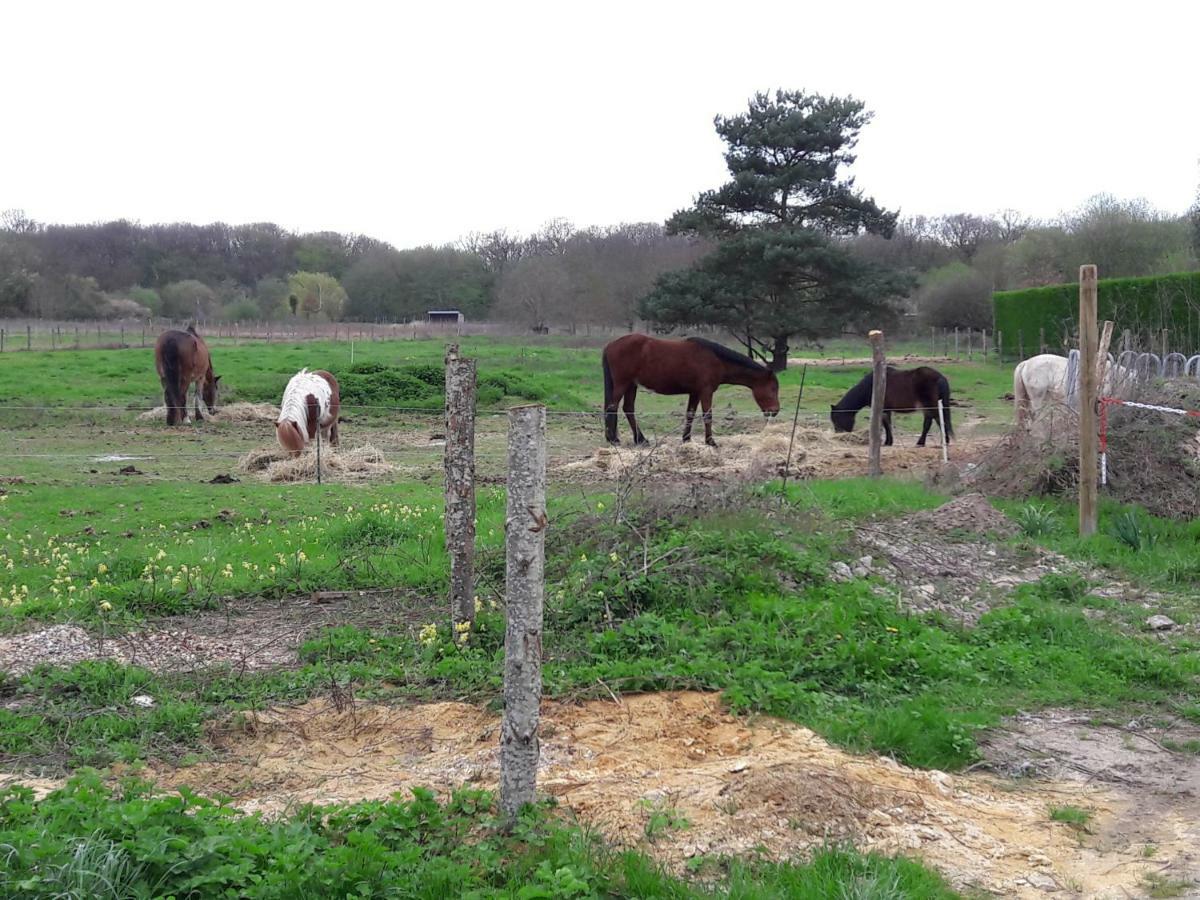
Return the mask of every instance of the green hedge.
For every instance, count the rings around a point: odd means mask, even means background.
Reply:
[[[1098,314],[1100,320],[1110,319],[1115,322],[1114,347],[1124,329],[1133,332],[1136,347],[1161,349],[1161,330],[1168,329],[1169,349],[1189,353],[1200,352],[1200,272],[1161,276],[1100,280],[1098,287]],[[1075,347],[1078,322],[1078,284],[1067,284],[995,293],[993,299],[995,328],[1002,336],[1004,354],[1015,356],[1022,344],[1027,357],[1038,351],[1039,329],[1044,329],[1047,348],[1052,351],[1061,351],[1065,344]],[[1151,343],[1151,334],[1156,336],[1157,342]]]

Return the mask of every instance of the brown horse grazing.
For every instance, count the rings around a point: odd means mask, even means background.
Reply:
[[[155,364],[164,390],[168,425],[187,423],[187,395],[191,384],[196,383],[195,417],[198,422],[202,419],[200,404],[202,398],[211,415],[216,411],[219,376],[214,376],[210,355],[207,346],[190,324],[186,331],[171,330],[160,335],[155,344]]]
[[[947,379],[936,369],[923,367],[902,371],[888,366],[885,386],[884,409],[882,420],[886,436],[885,445],[890,446],[894,443],[891,422],[891,412],[906,413],[921,410],[924,414],[924,426],[916,446],[924,446],[927,435],[938,416],[937,403],[941,399],[947,443],[952,436],[950,409],[950,387]],[[838,404],[831,406],[831,419],[836,433],[853,431],[856,412],[870,404],[873,384],[873,374],[869,373],[848,391]]]
[[[721,384],[736,384],[751,388],[754,398],[766,416],[774,417],[780,409],[777,377],[774,372],[744,355],[715,342],[695,337],[682,340],[664,340],[640,334],[629,334],[610,342],[602,352],[605,394],[604,401],[607,440],[614,445],[620,442],[617,432],[617,405],[622,402],[636,445],[647,441],[638,427],[635,415],[635,398],[639,386],[660,394],[670,395],[687,394],[689,398],[683,440],[689,442],[697,404],[702,407],[706,444],[713,446],[711,405],[714,392]]]

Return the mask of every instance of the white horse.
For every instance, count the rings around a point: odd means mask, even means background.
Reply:
[[[1078,376],[1068,359],[1054,354],[1042,354],[1020,362],[1014,369],[1013,386],[1016,426],[1026,427],[1048,409],[1054,406],[1073,407],[1077,404],[1075,380]],[[1110,360],[1106,367],[1101,396],[1127,397],[1137,376],[1130,370],[1116,365]]]
[[[293,456],[299,456],[308,442],[316,437],[319,430],[323,438],[334,447],[338,444],[338,417],[340,402],[338,382],[331,373],[321,370],[311,371],[303,369],[290,379],[284,393],[276,426],[278,443]]]

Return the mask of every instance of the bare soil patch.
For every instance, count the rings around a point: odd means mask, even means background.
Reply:
[[[253,671],[297,665],[297,650],[308,637],[327,626],[352,622],[361,627],[394,627],[426,621],[433,609],[428,601],[405,594],[389,592],[351,592],[329,600],[325,594],[276,602],[263,601],[230,603],[223,608],[161,619],[141,629],[104,635],[73,624],[59,624],[17,635],[0,637],[0,671],[19,676],[42,664],[65,667],[86,660],[108,659],[158,672],[191,672],[225,665],[237,671]]]
[[[857,757],[833,747],[801,726],[767,718],[748,720],[728,715],[716,695],[682,692],[626,697],[619,702],[545,703],[539,788],[620,845],[641,845],[678,870],[693,855],[763,853],[787,859],[829,840],[848,839],[867,849],[921,856],[961,887],[977,887],[1005,897],[1038,897],[1051,890],[1092,898],[1136,896],[1141,877],[1175,862],[1189,872],[1197,827],[1190,806],[1164,808],[1163,815],[1143,824],[1156,849],[1154,858],[1144,857],[1141,844],[1096,843],[1048,817],[1051,805],[1073,804],[1093,811],[1096,831],[1103,834],[1131,808],[1124,785],[1067,780],[1017,785],[986,774],[949,775],[910,769],[885,758]],[[232,796],[243,809],[274,814],[301,802],[325,803],[383,798],[421,784],[446,792],[465,782],[494,788],[497,776],[498,718],[477,707],[454,702],[402,707],[322,701],[249,715],[212,731],[223,758],[182,769],[159,767],[153,774],[164,788],[182,785]],[[647,818],[658,809],[688,823],[646,836]]]
[[[1178,721],[1132,721],[1124,725],[1101,725],[1092,714],[1075,710],[1048,710],[1014,717],[980,744],[988,769],[1004,775],[1111,788],[1123,798],[1114,815],[1096,822],[1089,842],[1101,849],[1121,853],[1139,850],[1159,865],[1154,871],[1173,880],[1191,880],[1197,877],[1200,858],[1196,849],[1200,835],[1200,757],[1172,749],[1200,739],[1200,728]],[[1190,851],[1177,856],[1160,854],[1159,842],[1165,834],[1192,845]],[[1200,886],[1186,895],[1200,895]]]
[[[1081,570],[1079,565],[1058,554],[1039,548],[1018,549],[987,537],[1007,538],[1017,531],[1015,524],[992,506],[982,494],[966,494],[936,509],[857,527],[855,534],[856,545],[872,554],[875,573],[884,575],[899,592],[905,605],[919,612],[938,612],[965,625],[974,625],[983,614],[1006,599],[1013,587],[1037,581],[1049,573]]]

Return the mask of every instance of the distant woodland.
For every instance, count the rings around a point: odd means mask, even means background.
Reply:
[[[1103,278],[1200,270],[1200,199],[1182,216],[1164,213],[1145,202],[1100,194],[1052,221],[1039,221],[1013,210],[926,217],[885,210],[837,174],[870,116],[856,100],[780,91],[755,97],[744,114],[714,120],[718,133],[728,144],[729,184],[697,194],[696,207],[678,212],[666,222],[583,227],[555,218],[533,233],[470,233],[455,244],[399,249],[371,236],[328,232],[296,234],[273,224],[142,224],[128,220],[71,225],[40,222],[16,209],[0,214],[0,317],[78,318],[157,317],[219,321],[299,319],[396,323],[422,319],[430,308],[457,308],[471,321],[501,321],[522,329],[707,324],[726,328],[765,359],[791,336],[818,337],[858,325],[857,318],[944,327],[989,327],[992,291],[1073,281],[1082,262],[1096,263]]]

